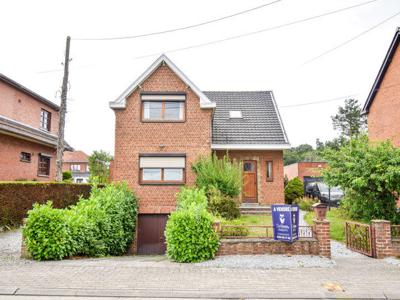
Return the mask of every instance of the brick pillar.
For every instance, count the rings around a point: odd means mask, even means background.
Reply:
[[[318,241],[319,255],[324,256],[330,258],[331,256],[330,234],[330,223],[327,219],[323,220],[313,219],[314,224],[314,228],[315,236]]]
[[[384,258],[388,256],[391,256],[392,252],[391,228],[391,222],[384,220],[372,220],[371,223],[372,238],[373,258]]]

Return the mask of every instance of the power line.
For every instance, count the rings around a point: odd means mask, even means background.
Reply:
[[[127,36],[112,37],[90,38],[75,38],[72,40],[87,41],[107,41],[114,40],[133,39],[151,36],[158,35],[190,29],[206,25],[224,20],[244,14],[275,4],[283,0],[276,0],[271,2],[267,3],[245,10],[229,15],[214,19],[195,24],[190,25],[182,27],[175,28],[162,31]]]
[[[305,65],[310,63],[334,51],[344,46],[361,37],[371,31],[382,25],[392,19],[399,15],[400,15],[400,11],[395,14],[387,18],[371,27],[347,40],[332,48],[309,60],[303,63],[302,65]]]
[[[278,29],[295,25],[316,19],[348,10],[362,6],[375,2],[380,0],[373,0],[369,1],[350,6],[335,10],[322,14],[301,19],[287,23],[282,24],[270,27],[255,31],[233,36],[226,38],[198,44],[193,45],[180,48],[173,49],[162,52],[153,53],[136,57],[133,59],[139,59],[159,55],[163,53],[171,53],[191,49],[210,45],[228,41],[245,37]]]
[[[279,108],[288,108],[304,106],[319,104],[330,102],[332,102],[345,99],[359,95],[359,93],[357,94],[352,94],[344,96],[327,99],[318,101],[301,103],[298,104],[288,105],[279,106]]]

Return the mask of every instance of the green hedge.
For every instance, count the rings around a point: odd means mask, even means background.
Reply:
[[[109,185],[101,189],[93,188],[89,199],[81,199],[76,205],[66,209],[53,209],[51,201],[43,205],[35,204],[33,209],[29,211],[27,221],[23,231],[26,247],[35,260],[53,260],[78,255],[92,256],[121,255],[125,254],[133,239],[137,212],[137,199],[124,183],[116,185]]]
[[[82,184],[47,182],[36,182],[22,181],[20,182],[0,182],[0,226],[14,226],[21,225],[24,218],[26,218],[27,212],[32,208],[34,203],[38,203],[43,204],[50,200],[53,202],[53,206],[57,208],[63,208],[76,203],[81,196],[85,198],[89,197],[91,189],[91,186],[87,184]]]

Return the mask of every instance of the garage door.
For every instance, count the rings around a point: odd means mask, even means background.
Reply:
[[[138,254],[164,254],[166,251],[165,237],[164,234],[166,223],[168,218],[168,214],[142,214],[138,216],[138,246],[137,250]]]

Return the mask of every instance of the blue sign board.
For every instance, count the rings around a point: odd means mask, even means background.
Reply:
[[[279,204],[277,205],[272,205],[271,209],[272,211],[272,219],[274,231],[274,239],[277,240],[289,242],[292,242],[298,239],[299,214],[299,207],[296,205],[285,205]]]

